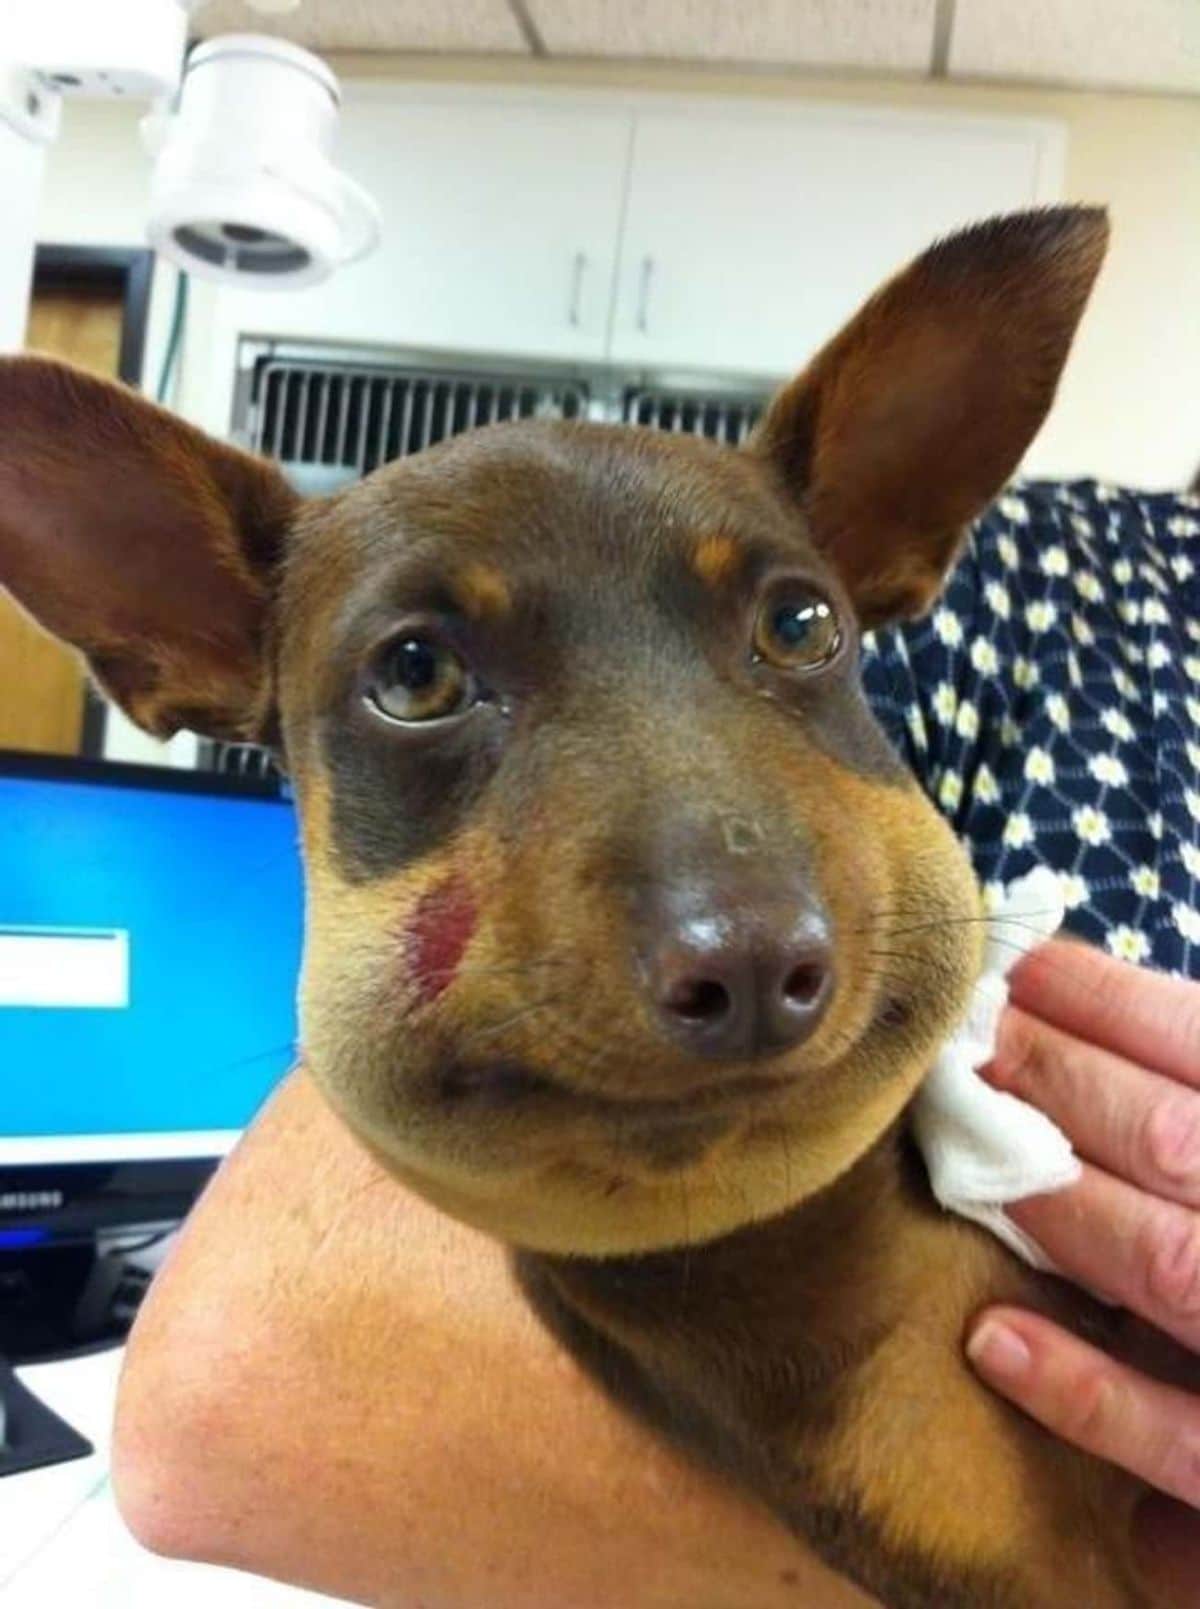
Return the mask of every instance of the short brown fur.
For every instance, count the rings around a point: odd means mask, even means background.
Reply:
[[[874,728],[852,674],[856,631],[929,607],[968,521],[1008,477],[1046,410],[1105,244],[1101,214],[1065,209],[996,221],[942,243],[889,284],[774,403],[748,452],[601,426],[532,424],[491,429],[391,467],[333,500],[301,506],[272,468],[212,442],[133,397],[40,361],[0,364],[0,577],[37,617],[85,651],[109,689],[148,727],[279,738],[300,797],[310,913],[304,989],[305,1056],[329,1099],[387,1166],[446,1209],[510,1242],[534,1306],[623,1402],[719,1470],[744,1483],[840,1570],[898,1608],[1150,1605],[1132,1570],[1128,1518],[1137,1483],[1061,1445],[981,1390],[962,1362],[960,1337],[973,1310],[993,1297],[1025,1302],[1137,1358],[1150,1343],[1078,1292],[1025,1270],[979,1232],[936,1211],[906,1134],[903,1110],[962,1005],[978,963],[978,895],[961,849]],[[837,989],[814,1034],[797,1049],[718,1064],[690,1055],[663,1033],[640,961],[660,892],[720,888],[721,918],[756,935],[787,895],[820,910],[834,937]],[[479,698],[434,733],[387,719],[373,701],[380,639],[430,615],[477,674]],[[841,623],[837,651],[811,676],[762,660],[752,622],[788,589],[817,589]],[[446,888],[467,889],[477,918],[450,986],[428,1000],[409,966],[406,934]],[[919,937],[889,945],[888,913],[901,910]],[[1195,1380],[1195,1363],[1171,1352],[1165,1370]]]

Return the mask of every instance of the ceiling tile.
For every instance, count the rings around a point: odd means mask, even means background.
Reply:
[[[930,65],[936,0],[527,0],[528,11],[551,56],[648,58],[840,67],[849,66],[924,72]]]
[[[958,75],[1180,92],[1200,92],[1200,0],[1089,0],[1086,5],[1077,0],[957,0],[949,60],[950,73]]]
[[[295,10],[273,15],[256,9],[245,0],[213,0],[202,7],[195,20],[197,31],[204,37],[227,32],[252,32],[279,36],[316,50],[368,52],[430,51],[479,53],[526,51],[525,41],[506,0],[402,0],[304,0]]]

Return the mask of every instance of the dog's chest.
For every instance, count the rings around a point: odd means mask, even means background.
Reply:
[[[902,1189],[889,1201],[886,1177],[854,1181],[807,1222],[784,1220],[697,1250],[593,1264],[528,1256],[518,1263],[525,1288],[544,1319],[621,1404],[694,1456],[758,1496],[829,1564],[896,1609],[1034,1609],[1076,1600],[1103,1609],[1130,1609],[1141,1601],[1127,1578],[1116,1515],[1122,1501],[1119,1483],[1029,1426],[980,1387],[961,1357],[961,1338],[966,1316],[988,1297],[1030,1300],[1033,1277],[979,1233],[908,1204]],[[861,1217],[850,1208],[872,1182],[866,1198],[885,1207]]]

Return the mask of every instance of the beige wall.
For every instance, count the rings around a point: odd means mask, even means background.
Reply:
[[[1026,462],[1029,473],[1090,474],[1149,487],[1180,486],[1200,467],[1200,98],[1105,95],[882,80],[649,68],[603,64],[574,67],[491,61],[346,58],[334,64],[343,75],[490,83],[527,82],[617,91],[658,89],[701,94],[844,100],[867,104],[968,110],[1059,118],[1068,126],[1067,198],[1107,203],[1113,215],[1114,244],[1051,418]],[[136,236],[145,169],[130,109],[77,103],[70,107],[64,140],[51,153],[40,234],[45,239],[133,240]]]

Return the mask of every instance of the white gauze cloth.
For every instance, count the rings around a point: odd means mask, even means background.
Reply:
[[[1065,1136],[1050,1119],[1025,1101],[987,1085],[976,1070],[992,1059],[998,1022],[1008,996],[1007,974],[1019,958],[1058,929],[1065,911],[1057,877],[1048,868],[1039,867],[1007,886],[999,908],[989,916],[983,968],[960,1026],[944,1046],[917,1097],[913,1111],[914,1132],[925,1159],[934,1195],[943,1207],[983,1225],[1036,1269],[1057,1271],[1038,1245],[1006,1216],[1005,1206],[1027,1196],[1059,1190],[1080,1178],[1081,1166]]]

